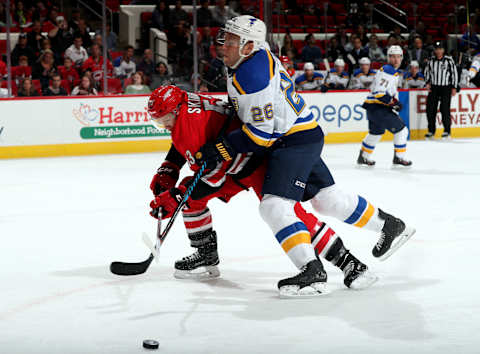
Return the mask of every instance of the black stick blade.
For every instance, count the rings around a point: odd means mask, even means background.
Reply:
[[[142,262],[133,263],[125,262],[112,262],[110,266],[110,270],[113,274],[125,276],[137,275],[145,273],[149,267],[154,258],[153,254],[150,254],[149,258]]]

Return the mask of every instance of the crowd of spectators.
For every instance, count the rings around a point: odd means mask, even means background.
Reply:
[[[143,26],[142,46],[136,51],[134,47],[117,48],[118,36],[107,23],[107,58],[103,57],[102,28],[93,28],[79,9],[73,9],[68,17],[52,1],[13,1],[9,12],[0,1],[0,31],[5,25],[7,13],[11,16],[12,26],[21,32],[11,54],[14,93],[20,96],[51,95],[94,95],[104,93],[103,80],[103,64],[106,60],[109,93],[148,93],[160,85],[172,83],[192,91],[196,80],[200,91],[226,92],[226,72],[223,62],[223,49],[215,40],[219,28],[231,17],[246,13],[258,16],[258,1],[200,0],[197,12],[198,75],[193,75],[193,45],[192,14],[186,11],[181,0],[169,2],[163,0],[157,1],[149,19]],[[272,51],[282,58],[282,62],[296,80],[299,90],[322,89],[337,89],[357,87],[359,82],[354,75],[366,75],[386,62],[386,52],[391,45],[400,45],[404,50],[404,60],[400,68],[405,72],[402,87],[421,82],[421,74],[437,40],[447,40],[447,34],[460,29],[462,35],[454,47],[453,57],[464,59],[480,51],[480,39],[477,34],[480,23],[480,7],[473,6],[468,26],[465,9],[460,6],[457,12],[444,14],[447,20],[443,29],[434,36],[423,21],[421,12],[415,20],[415,27],[407,31],[372,15],[368,2],[331,2],[327,8],[327,17],[336,19],[327,29],[327,36],[317,34],[325,31],[323,24],[325,7],[291,0],[280,0],[280,6],[274,6],[273,12],[277,19],[293,15],[305,22],[313,17],[312,28],[303,27],[304,38],[294,40],[290,30],[296,26],[285,27],[279,32],[285,32],[281,42],[272,44]],[[164,31],[168,39],[168,58],[154,58],[154,54],[148,46],[148,29],[151,27]],[[0,59],[0,76],[6,75],[5,63]],[[388,33],[388,37],[379,39],[378,33]],[[0,87],[6,87],[4,76]]]

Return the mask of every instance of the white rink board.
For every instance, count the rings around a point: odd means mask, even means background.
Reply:
[[[159,133],[149,122],[149,116],[146,110],[148,96],[131,96],[119,97],[83,97],[75,98],[2,100],[0,104],[1,110],[0,126],[3,130],[1,135],[0,146],[44,145],[49,144],[64,144],[83,143],[109,139],[122,140],[131,140],[132,137],[119,137],[111,138],[116,134],[123,135],[118,133],[144,134],[143,139],[158,139],[159,135],[149,136],[147,135]],[[82,137],[83,133],[87,138]]]
[[[120,97],[87,97],[44,99],[22,99],[4,100],[0,102],[2,113],[0,120],[0,126],[4,128],[1,135],[0,146],[11,146],[83,143],[97,141],[107,141],[112,139],[116,141],[158,138],[158,136],[150,136],[156,131],[152,128],[143,128],[143,132],[136,129],[140,126],[150,125],[146,107],[148,96],[133,96]],[[327,132],[349,132],[364,131],[366,127],[366,115],[364,110],[360,107],[368,92],[302,93],[304,99],[323,129]],[[168,132],[164,131],[161,137],[168,138]],[[119,127],[123,128],[124,135],[119,135]],[[227,95],[216,95],[225,99]],[[134,136],[143,133],[144,137]]]
[[[452,128],[480,128],[480,89],[462,89],[456,96],[452,97],[451,104],[451,108]],[[428,125],[426,111],[428,90],[413,90],[409,92],[410,98],[410,128],[413,130],[426,130]],[[437,111],[437,127],[441,122],[441,113]]]

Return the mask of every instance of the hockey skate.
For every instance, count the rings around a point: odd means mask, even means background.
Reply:
[[[361,149],[358,157],[357,160],[357,166],[360,167],[367,167],[369,168],[374,167],[376,162],[365,157],[362,150]]]
[[[441,136],[442,140],[450,140],[452,139],[450,133],[444,132]]]
[[[192,247],[198,248],[196,252],[175,262],[175,268],[174,277],[180,279],[184,279],[205,280],[220,277],[220,272],[217,266],[219,262],[217,249],[216,234],[212,229],[207,231],[189,235]]]
[[[395,154],[393,159],[393,163],[392,168],[411,168],[412,164],[412,161],[407,160],[399,157]]]
[[[278,282],[278,286],[280,298],[308,298],[315,297],[327,294],[326,287],[327,275],[320,260],[312,260],[303,267],[300,273],[293,277],[284,279]]]
[[[385,223],[382,229],[380,238],[372,250],[372,255],[382,261],[383,261],[389,257],[413,236],[416,231],[413,227],[406,226],[402,220],[384,212],[379,208],[379,217],[385,220]]]
[[[374,284],[378,279],[376,275],[369,271],[368,267],[360,261],[350,254],[346,259],[347,263],[343,270],[344,276],[344,284],[349,288],[355,290],[362,290],[368,288]]]
[[[424,137],[426,141],[427,140],[433,140],[434,138],[434,134],[430,132],[429,132],[427,133],[426,133]]]

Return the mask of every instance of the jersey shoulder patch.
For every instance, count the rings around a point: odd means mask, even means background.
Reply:
[[[375,75],[377,71],[374,69],[370,69],[369,71],[369,75]]]
[[[249,94],[261,91],[262,90],[267,87],[270,81],[273,77],[275,73],[275,62],[271,53],[266,50],[259,50],[250,58],[241,64],[233,75],[233,85],[240,94]]]
[[[341,75],[345,78],[348,78],[349,76],[348,72],[344,71],[343,71]]]
[[[360,76],[360,75],[362,72],[360,68],[356,69],[353,73],[354,78],[355,77]]]
[[[388,64],[383,66],[381,66],[383,67],[379,70],[391,75],[396,76],[400,75],[400,72],[393,67],[392,65]]]
[[[313,75],[314,79],[317,78],[322,78],[324,77],[322,73],[314,72],[314,77]]]

